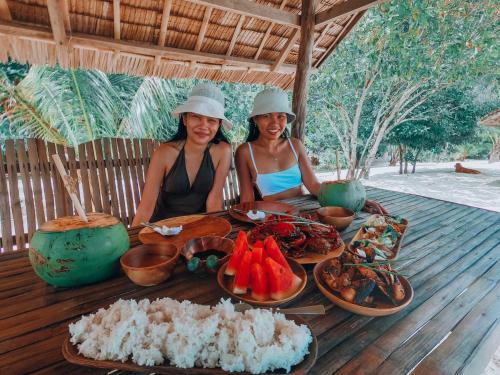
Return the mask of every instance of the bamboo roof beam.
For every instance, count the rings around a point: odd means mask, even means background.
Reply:
[[[65,68],[69,67],[69,63],[68,44],[68,40],[66,32],[65,22],[65,18],[63,14],[65,0],[47,0],[47,4],[52,32],[53,37],[56,44],[56,51],[57,59],[60,65]]]
[[[275,62],[272,68],[272,71],[275,72],[279,70],[281,66],[284,62],[289,54],[291,50],[295,45],[300,35],[300,29],[296,29],[291,36],[288,41],[277,60]]]
[[[330,9],[324,11],[316,14],[315,18],[315,22],[316,26],[322,25],[342,16],[352,15],[358,12],[366,10],[379,4],[387,0],[350,0],[333,5]]]
[[[201,50],[202,45],[208,26],[212,12],[213,8],[211,7],[207,7],[205,11],[203,20],[200,29],[196,43],[195,47],[195,51],[197,51],[197,52]],[[192,59],[191,64],[191,69],[194,69],[196,65],[197,61]]]
[[[271,22],[265,33],[263,38],[255,55],[254,58],[256,60],[258,59],[266,43],[275,24],[274,22]],[[284,9],[285,6],[288,0],[282,0],[282,1],[279,8],[280,10]]]
[[[314,43],[314,47],[316,50],[321,39],[325,36],[332,26],[337,24],[333,22],[330,23],[329,22],[321,32],[317,39],[316,39]]]
[[[231,12],[246,16],[254,17],[260,19],[296,28],[300,28],[300,16],[283,10],[264,5],[248,0],[187,0],[196,4],[212,7],[217,9]]]
[[[120,24],[121,26],[120,13],[120,0],[113,0],[113,15],[114,35],[114,39],[119,40],[121,39],[121,32]]]
[[[165,45],[168,26],[169,19],[172,6],[172,0],[165,0],[163,10],[159,36],[158,43],[159,46],[162,47]]]
[[[0,0],[0,20],[9,21],[13,20],[12,19],[12,18],[9,7],[7,1],[8,0]]]
[[[241,67],[250,68],[257,71],[263,71],[267,72],[271,71],[275,63],[271,61],[256,61],[253,59],[237,57],[170,47],[160,47],[156,45],[146,45],[141,43],[126,41],[122,40],[118,41],[111,38],[77,33],[73,33],[69,45],[74,48],[80,48],[113,53],[117,49],[123,54],[127,53],[140,57],[152,59],[156,56],[167,59],[189,61],[194,60],[210,64],[222,65],[226,64]],[[17,37],[18,38],[53,44],[56,42],[51,31],[45,28],[17,24],[0,21],[0,34]],[[282,64],[277,71],[284,74],[292,74],[295,70],[295,65]]]
[[[242,26],[245,19],[245,16],[241,15],[237,24],[234,32],[228,49],[226,53],[226,56],[230,56],[233,50],[236,43],[238,37],[241,31]]]

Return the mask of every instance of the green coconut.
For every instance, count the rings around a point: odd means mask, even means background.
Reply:
[[[43,224],[33,237],[30,244],[29,259],[36,274],[49,284],[60,287],[73,287],[102,281],[116,274],[119,269],[119,259],[129,248],[129,239],[127,231],[123,224],[116,218],[106,214],[96,213],[89,213],[87,223],[83,221],[77,216],[64,217],[49,221]]]
[[[318,202],[322,207],[329,206],[335,206],[347,208],[355,212],[359,212],[365,204],[366,200],[366,190],[359,180],[339,180],[337,181],[327,181],[322,183],[320,189],[318,196]]]

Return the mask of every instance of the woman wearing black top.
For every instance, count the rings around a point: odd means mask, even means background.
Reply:
[[[231,159],[231,147],[222,132],[221,126],[227,130],[231,129],[231,123],[224,117],[224,97],[222,93],[214,84],[204,83],[194,87],[187,101],[175,109],[172,114],[179,118],[179,130],[172,140],[161,145],[154,153],[151,160],[142,197],[134,219],[132,225],[138,225],[144,221],[157,221],[169,217],[222,210],[222,193],[225,180],[229,170]]]

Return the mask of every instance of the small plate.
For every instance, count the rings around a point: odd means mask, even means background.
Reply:
[[[225,371],[220,368],[202,368],[198,367],[185,369],[166,364],[155,366],[140,366],[134,363],[130,360],[123,363],[119,361],[103,360],[96,360],[79,355],[77,347],[70,342],[69,333],[64,340],[62,347],[62,353],[65,359],[69,362],[77,365],[105,369],[117,369],[125,371],[148,373],[179,375],[179,374],[212,375],[250,375],[250,372],[229,372]],[[317,339],[310,325],[303,319],[296,315],[287,315],[287,318],[292,320],[301,325],[307,325],[312,335],[313,340],[309,346],[309,353],[304,357],[303,361],[291,368],[290,375],[302,375],[307,374],[314,365],[316,361],[318,353],[318,344]],[[271,372],[267,372],[264,374],[285,374],[284,369]]]
[[[215,236],[226,237],[231,231],[231,224],[225,219],[219,217],[206,215],[189,215],[187,216],[174,217],[156,222],[157,225],[165,225],[170,227],[182,225],[183,229],[178,235],[165,237],[148,227],[144,228],[140,231],[138,236],[140,241],[145,244],[168,243],[176,245],[180,250],[189,239],[206,236]]]
[[[236,211],[235,210],[247,212],[251,210],[259,210],[272,211],[279,212],[287,214],[296,215],[299,213],[299,209],[292,205],[280,202],[274,201],[254,201],[252,202],[246,202],[235,205],[231,207],[228,211],[229,215],[235,219],[242,222],[253,223],[253,224],[262,222],[264,220],[254,220],[250,219],[247,215]],[[270,215],[266,214],[266,218]]]
[[[349,302],[340,297],[337,293],[331,290],[321,277],[322,271],[325,266],[327,261],[326,260],[316,265],[313,271],[313,276],[316,284],[322,293],[333,303],[346,310],[358,314],[373,317],[391,315],[400,311],[407,307],[412,301],[414,296],[414,292],[412,287],[408,280],[402,276],[398,276],[402,285],[403,285],[405,292],[405,298],[400,305],[394,306],[389,303],[378,302],[376,307],[369,307],[363,306]]]
[[[255,300],[251,297],[251,293],[239,294],[232,293],[234,278],[235,277],[226,275],[224,273],[228,263],[224,263],[219,269],[217,276],[217,281],[220,287],[229,295],[233,298],[250,304],[255,306],[270,307],[277,306],[296,298],[305,288],[307,281],[307,274],[304,268],[295,260],[291,258],[286,258],[291,267],[294,274],[298,276],[302,281],[302,282],[296,292],[287,298],[282,300],[277,300],[259,301]]]

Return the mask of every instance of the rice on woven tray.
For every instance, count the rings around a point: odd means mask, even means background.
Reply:
[[[125,362],[130,358],[135,364],[150,366],[165,363],[182,368],[201,367],[209,368],[220,367],[226,371],[248,371],[255,374],[282,368],[289,372],[292,366],[301,362],[307,353],[309,345],[312,341],[312,334],[306,325],[298,325],[281,314],[262,309],[251,309],[243,313],[235,312],[233,304],[228,300],[223,300],[214,307],[195,304],[188,301],[180,302],[168,297],[151,302],[147,299],[139,300],[118,300],[107,309],[101,308],[94,314],[84,316],[78,321],[69,325],[72,344],[78,344],[79,353],[86,357],[98,360],[112,360]]]

